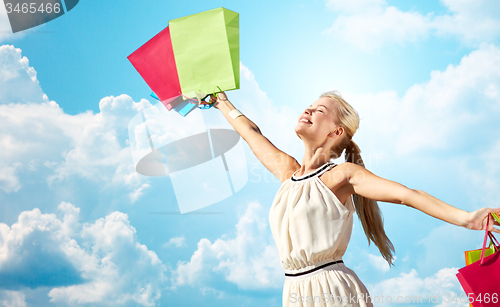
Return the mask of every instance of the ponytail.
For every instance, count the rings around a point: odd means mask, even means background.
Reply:
[[[393,254],[395,251],[393,244],[387,236],[384,230],[382,214],[376,200],[369,199],[357,194],[353,194],[353,198],[356,211],[362,225],[370,246],[370,241],[374,242],[378,248],[383,258],[387,261],[389,265],[393,265]],[[356,143],[351,138],[345,150],[345,158],[346,162],[350,162],[365,167],[360,154],[360,150]]]
[[[322,94],[321,97],[328,97],[336,102],[335,114],[337,118],[336,124],[344,128],[346,134],[340,143],[334,147],[330,153],[330,158],[335,159],[339,158],[345,148],[345,161],[353,163],[365,167],[360,154],[360,149],[352,139],[359,126],[359,116],[355,109],[348,103],[344,100],[338,91],[330,91]],[[382,215],[378,205],[376,201],[366,198],[356,194],[353,194],[354,203],[358,217],[360,220],[369,244],[372,242],[377,246],[383,258],[391,265],[393,265],[393,253],[395,253],[394,247],[384,231]]]

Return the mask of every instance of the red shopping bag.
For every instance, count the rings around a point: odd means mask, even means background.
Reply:
[[[165,105],[169,104],[181,95],[181,90],[171,40],[170,29],[167,27],[130,55],[127,57],[159,99]]]
[[[499,250],[500,246],[495,245],[496,249],[495,253],[485,258],[484,255],[488,236],[493,237],[494,238],[492,233],[488,231],[489,225],[489,216],[488,219],[485,237],[481,254],[481,259],[471,264],[460,269],[458,274],[456,275],[462,287],[469,297],[469,302],[475,307],[479,307],[500,306],[500,252]]]

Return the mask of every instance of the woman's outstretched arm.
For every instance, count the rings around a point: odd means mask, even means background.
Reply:
[[[417,209],[429,215],[449,223],[470,229],[477,230],[486,230],[487,218],[490,218],[490,227],[489,231],[500,233],[499,229],[493,227],[493,225],[500,226],[490,215],[491,212],[500,213],[500,208],[482,208],[472,212],[468,212],[450,205],[434,197],[423,191],[408,188],[405,186],[396,182],[385,179],[375,175],[363,167],[352,163],[344,163],[342,170],[345,175],[345,182],[352,192],[371,199],[379,201],[401,204]]]
[[[240,116],[234,119],[228,113],[236,108],[231,103],[227,98],[226,93],[222,92],[215,97],[212,94],[211,101],[215,103],[214,107],[220,110],[225,117],[235,130],[248,144],[256,156],[262,164],[282,182],[289,178],[300,166],[295,159],[277,148],[264,136],[262,134],[258,126],[245,116]]]

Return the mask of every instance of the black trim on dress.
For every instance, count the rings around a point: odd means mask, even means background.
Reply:
[[[307,179],[312,177],[315,176],[323,171],[330,166],[335,164],[331,162],[327,162],[327,163],[315,171],[309,174],[302,178],[299,175],[299,178],[295,178],[294,176],[295,174],[292,175],[291,180],[294,181],[299,181]]]
[[[340,261],[336,261],[325,264],[312,269],[307,271],[293,274],[291,273],[285,273],[285,276],[299,276],[307,274],[318,270],[327,266],[339,263],[343,263],[343,260],[338,260]]]

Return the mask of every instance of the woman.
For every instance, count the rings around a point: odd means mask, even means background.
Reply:
[[[500,209],[483,208],[470,213],[447,204],[422,191],[410,189],[398,183],[378,177],[364,168],[359,149],[352,139],[359,125],[359,115],[335,90],[324,94],[300,115],[295,131],[306,147],[301,165],[292,157],[276,148],[260,131],[255,124],[235,109],[224,93],[219,93],[216,97],[212,95],[211,100],[250,147],[257,157],[282,183],[270,209],[269,220],[272,232],[278,248],[280,259],[285,270],[285,283],[283,293],[283,306],[373,306],[367,289],[355,273],[344,265],[342,258],[349,242],[353,223],[353,212],[357,213],[369,242],[373,241],[386,261],[392,265],[394,248],[384,231],[382,217],[376,201],[407,205],[448,223],[474,230],[485,230],[488,217],[490,221],[490,231],[500,233],[493,225],[500,226],[488,213],[500,211]],[[340,157],[345,150],[346,163],[336,165],[328,161]]]

